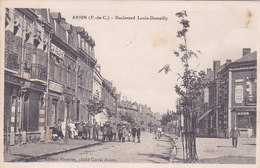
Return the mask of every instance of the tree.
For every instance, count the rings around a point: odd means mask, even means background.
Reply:
[[[172,122],[172,116],[168,113],[164,114],[163,113],[161,121],[161,125],[165,127],[166,125],[167,127],[167,125],[171,120]]]
[[[181,82],[175,86],[175,91],[179,96],[181,101],[180,105],[182,109],[182,114],[184,118],[184,130],[182,130],[182,138],[183,154],[183,158],[185,162],[195,162],[198,158],[196,150],[196,135],[195,135],[197,115],[195,111],[196,104],[196,100],[201,93],[201,91],[205,86],[204,79],[205,81],[205,72],[203,71],[198,72],[190,67],[189,62],[191,58],[196,58],[202,53],[198,50],[195,52],[189,49],[187,43],[187,33],[190,27],[189,21],[187,18],[188,16],[186,11],[182,11],[175,14],[179,20],[179,24],[181,25],[181,30],[177,31],[177,38],[181,38],[182,42],[179,46],[178,50],[173,50],[173,54],[180,59],[183,65],[184,70],[183,74],[178,74],[179,78]],[[168,69],[165,69],[168,73]]]
[[[134,124],[135,122],[134,118],[130,115],[126,113],[127,114],[121,114],[120,118],[121,118],[122,121],[125,121],[131,124]]]
[[[104,108],[104,104],[103,100],[100,100],[98,94],[95,94],[93,98],[91,100],[90,98],[87,104],[87,108],[89,112],[90,115],[94,118],[97,114],[102,113]]]
[[[112,110],[107,108],[106,111],[106,116],[109,118],[114,117],[112,116],[116,117],[116,113],[112,111]]]

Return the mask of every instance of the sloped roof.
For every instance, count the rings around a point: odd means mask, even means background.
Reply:
[[[243,63],[241,62],[255,61],[257,60],[257,51],[254,52],[249,54],[248,54],[239,59],[233,62],[236,63],[241,63],[239,62]]]
[[[61,23],[61,24],[65,29],[67,31],[71,31],[72,27],[72,25],[66,22],[65,23]]]
[[[232,67],[244,66],[245,65],[255,66],[257,59],[257,51],[256,51],[252,53],[250,53],[235,61],[227,65],[228,64],[223,64],[220,69],[219,73],[223,73],[224,72],[228,69]]]
[[[54,19],[58,19],[60,16],[60,12],[50,12],[50,13],[53,18]]]

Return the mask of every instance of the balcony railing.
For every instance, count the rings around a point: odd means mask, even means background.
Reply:
[[[247,96],[246,99],[246,105],[255,105],[256,103],[256,96]]]
[[[5,68],[7,68],[11,70],[18,71],[20,66],[19,65],[19,61],[18,54],[14,52],[9,50],[5,50]]]
[[[31,71],[31,79],[38,79],[43,81],[47,81],[47,67],[45,67],[39,64],[32,64]]]

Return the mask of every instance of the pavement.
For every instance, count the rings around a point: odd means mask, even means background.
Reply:
[[[181,139],[173,135],[164,136],[163,139],[157,140],[153,134],[145,132],[142,132],[141,137],[141,143],[133,142],[107,142],[103,143],[99,141],[89,140],[70,140],[68,144],[64,144],[64,141],[50,142],[42,142],[11,146],[10,148],[12,154],[4,157],[4,162],[30,162],[34,161],[41,162],[109,162],[132,163],[169,163],[170,160],[172,163],[183,163],[183,153]],[[256,138],[239,138],[237,149],[232,147],[231,139],[211,138],[196,138],[198,159],[197,163],[202,164],[256,164]],[[177,154],[171,161],[172,148],[173,145],[172,140],[177,144]]]
[[[238,147],[233,149],[232,144],[232,139],[212,138],[201,138],[197,137],[196,140],[196,146],[198,158],[199,159],[196,163],[205,164],[256,164],[256,138],[239,138],[238,143]],[[177,138],[176,136],[171,135],[177,146],[178,152],[174,162],[180,163],[184,161],[182,159],[183,157],[183,152],[182,147],[181,138]]]
[[[23,162],[34,161],[51,155],[55,155],[61,153],[79,149],[101,144],[101,142],[100,141],[88,140],[83,140],[69,139],[68,144],[65,144],[64,140],[59,140],[55,141],[45,142],[29,143],[20,145],[20,144],[12,146],[10,146],[11,154],[7,155],[4,156],[4,161],[7,162]]]

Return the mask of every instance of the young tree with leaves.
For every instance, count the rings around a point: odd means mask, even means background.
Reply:
[[[193,70],[190,66],[190,60],[195,57],[196,58],[199,56],[197,55],[202,53],[198,50],[195,52],[189,49],[187,43],[187,33],[190,27],[189,21],[187,18],[188,16],[186,11],[182,11],[175,14],[179,20],[179,24],[181,25],[181,30],[177,31],[177,38],[181,39],[182,43],[179,45],[179,49],[173,51],[174,55],[180,59],[183,65],[184,70],[183,74],[178,74],[180,80],[181,78],[181,83],[176,85],[175,88],[176,93],[180,96],[180,105],[182,108],[182,114],[184,118],[184,124],[182,132],[183,158],[185,162],[195,162],[198,158],[196,150],[196,126],[197,114],[195,110],[196,105],[196,100],[200,95],[202,90],[205,86],[205,72],[203,71],[197,72],[199,71]],[[169,72],[169,68],[164,70]]]
[[[99,95],[97,94],[96,93],[92,99],[89,99],[87,106],[87,108],[89,112],[90,116],[91,115],[94,119],[96,115],[103,112],[104,106],[104,101],[100,99],[99,100]]]

